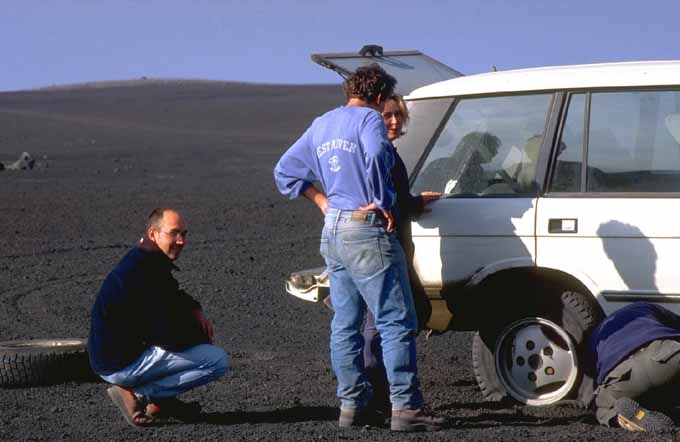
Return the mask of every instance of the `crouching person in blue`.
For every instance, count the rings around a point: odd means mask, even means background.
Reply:
[[[619,426],[630,431],[662,431],[676,428],[672,420],[664,413],[680,405],[680,316],[658,305],[644,302],[636,302],[617,310],[596,327],[591,336],[591,347],[595,355],[597,387],[592,405],[599,423],[612,427]]]
[[[149,217],[146,232],[139,245],[127,253],[105,280],[97,296],[92,312],[88,349],[91,367],[100,377],[112,385],[106,392],[128,423],[135,426],[145,426],[164,416],[175,416],[183,420],[199,413],[197,407],[179,401],[176,396],[191,389],[216,380],[226,374],[229,368],[228,355],[219,347],[212,345],[213,329],[211,323],[204,317],[200,304],[180,288],[171,271],[178,269],[174,264],[185,244],[187,233],[186,225],[179,213],[170,209],[154,209]]]

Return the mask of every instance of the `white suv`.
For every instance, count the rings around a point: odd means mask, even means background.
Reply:
[[[680,313],[680,223],[674,219],[680,212],[680,60],[551,67],[462,76],[452,69],[450,79],[413,90],[406,97],[411,115],[407,134],[395,143],[410,170],[412,194],[431,189],[446,194],[412,225],[416,270],[434,306],[428,326],[434,330],[476,330],[473,342],[473,365],[478,384],[489,401],[510,397],[529,405],[546,405],[568,398],[584,399],[593,382],[587,349],[588,332],[607,314],[636,299],[657,302]],[[298,272],[287,282],[288,293],[319,302],[327,295],[327,283],[320,272]],[[415,64],[403,58],[404,52],[378,54],[341,54],[355,64],[378,62],[400,80],[400,68],[413,77]],[[345,61],[338,53],[312,56],[326,67]]]

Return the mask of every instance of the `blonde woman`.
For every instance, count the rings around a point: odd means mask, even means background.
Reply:
[[[413,267],[414,246],[411,237],[411,229],[410,222],[423,212],[427,204],[439,198],[442,194],[438,192],[423,192],[419,195],[411,195],[409,188],[409,182],[406,167],[393,144],[395,163],[391,172],[391,176],[397,199],[393,212],[396,235],[405,252],[407,263],[409,280],[417,313],[419,329],[424,329],[431,313],[430,303],[418,278]],[[381,338],[376,327],[373,315],[368,311],[363,333],[365,342],[364,349],[364,367],[373,387],[373,398],[371,406],[376,409],[388,414],[392,408],[389,399],[389,385],[382,357]],[[387,130],[388,140],[392,143],[403,134],[403,130],[409,119],[408,108],[400,95],[393,95],[386,100],[382,115]]]

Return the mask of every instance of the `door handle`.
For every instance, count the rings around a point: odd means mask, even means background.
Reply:
[[[578,220],[573,218],[568,218],[564,219],[549,219],[548,226],[548,233],[565,233],[574,234],[578,232]]]

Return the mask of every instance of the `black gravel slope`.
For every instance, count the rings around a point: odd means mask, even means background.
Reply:
[[[202,421],[191,425],[175,424],[144,430],[128,428],[105,394],[103,383],[87,383],[0,391],[0,437],[4,440],[175,441],[232,440],[467,440],[476,441],[503,440],[635,440],[641,436],[599,427],[586,411],[568,407],[533,408],[484,402],[475,383],[470,360],[470,333],[452,333],[418,340],[421,377],[428,401],[435,410],[454,419],[455,427],[435,434],[396,435],[381,429],[337,430],[335,384],[329,362],[328,342],[330,314],[323,309],[285,295],[282,282],[289,271],[320,265],[317,241],[322,216],[306,201],[287,201],[275,191],[271,170],[284,149],[306,128],[316,114],[343,102],[339,86],[277,86],[206,82],[149,82],[0,94],[0,161],[14,160],[23,150],[35,155],[39,165],[32,171],[0,173],[0,340],[87,336],[90,307],[103,277],[138,238],[147,213],[155,206],[177,206],[189,222],[190,240],[180,260],[178,277],[186,289],[201,301],[216,327],[216,341],[233,355],[233,374],[222,381],[186,394],[188,400],[200,400],[205,410]],[[674,435],[660,435],[658,440],[667,440]]]

